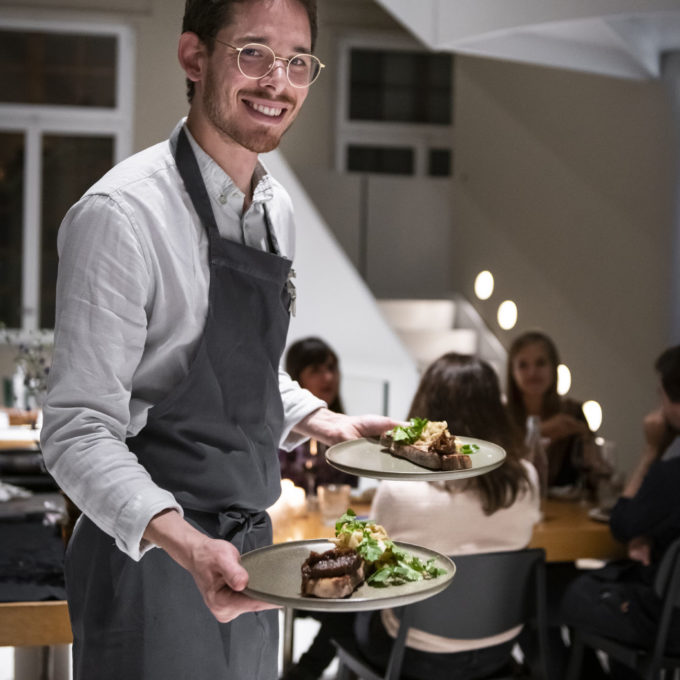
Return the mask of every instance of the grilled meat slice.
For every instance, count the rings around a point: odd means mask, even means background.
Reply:
[[[349,549],[332,549],[322,553],[312,552],[302,566],[302,579],[301,590],[303,595],[324,598],[343,598],[348,596],[365,580],[365,565],[363,560],[355,550]]]

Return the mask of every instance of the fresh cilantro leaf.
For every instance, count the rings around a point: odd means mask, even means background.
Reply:
[[[417,441],[428,423],[428,419],[418,418],[411,418],[409,426],[396,426],[392,431],[393,440],[398,443],[407,444],[411,445]]]
[[[460,453],[468,455],[470,455],[474,453],[478,450],[479,450],[479,446],[475,444],[463,444],[460,449]]]
[[[369,536],[365,536],[357,548],[358,553],[368,562],[376,562],[382,555],[384,551],[377,540]]]

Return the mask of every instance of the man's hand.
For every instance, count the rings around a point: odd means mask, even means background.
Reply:
[[[647,453],[651,455],[654,450],[656,453],[655,458],[668,447],[677,434],[672,429],[668,423],[661,408],[646,415],[643,421],[643,431],[645,440],[648,446],[646,448]]]
[[[344,441],[364,437],[379,436],[386,431],[398,425],[402,425],[405,423],[383,416],[374,415],[350,416],[333,412],[324,407],[315,411],[301,421],[293,428],[297,433],[312,437],[327,445],[332,445]]]
[[[196,529],[182,518],[177,511],[169,510],[155,516],[149,524],[143,537],[163,549],[179,564],[190,572],[206,604],[217,620],[224,623],[232,620],[243,613],[274,608],[277,606],[252,599],[241,592],[248,584],[248,572],[240,565],[240,555],[237,549],[227,541],[208,537]]]
[[[651,562],[651,541],[647,537],[641,536],[635,538],[628,542],[627,549],[628,555],[630,559],[640,562],[645,566],[649,566]]]

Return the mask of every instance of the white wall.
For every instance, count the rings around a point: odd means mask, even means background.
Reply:
[[[325,224],[319,212],[279,152],[273,152],[263,157],[271,173],[278,178],[291,194],[296,213],[297,241],[295,262],[297,298],[297,313],[290,323],[289,343],[309,335],[320,336],[330,344],[338,354],[348,390],[343,393],[347,413],[357,413],[368,409],[381,413],[383,380],[389,383],[389,403],[388,414],[396,418],[405,418],[418,381],[418,375],[414,363],[392,330],[383,319],[373,296]]]

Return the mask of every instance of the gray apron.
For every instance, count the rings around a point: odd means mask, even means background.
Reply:
[[[271,252],[260,251],[220,237],[199,168],[183,128],[178,137],[176,162],[186,188],[208,234],[210,274],[209,303],[206,325],[188,374],[177,388],[149,411],[146,427],[127,443],[158,485],[172,492],[184,509],[186,519],[206,534],[232,542],[242,553],[272,542],[271,522],[265,511],[280,495],[280,476],[277,452],[283,424],[283,410],[278,384],[278,364],[285,345],[291,299],[289,277],[291,262],[278,254],[275,237],[267,220]],[[244,614],[228,624],[220,624],[208,610],[190,574],[159,549],[148,551],[138,563],[117,549],[112,539],[83,516],[75,530],[67,551],[66,580],[74,638],[74,680],[273,680],[277,676],[278,622],[276,610]]]

